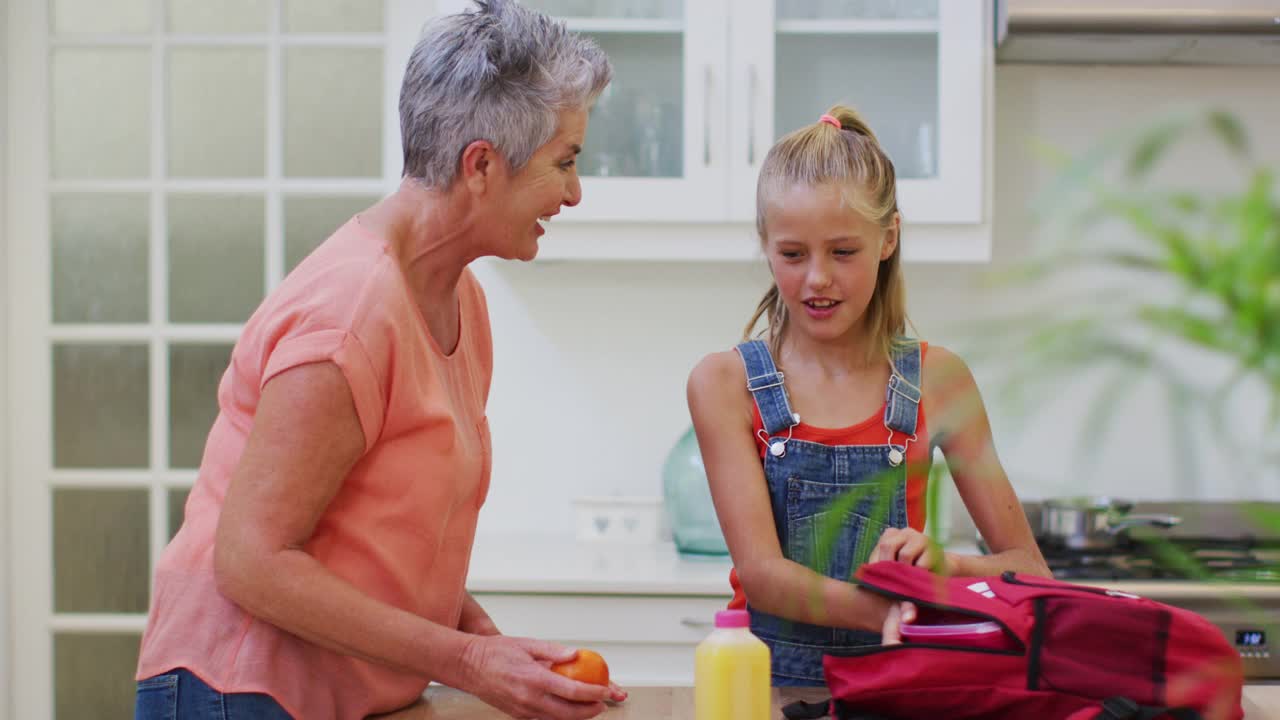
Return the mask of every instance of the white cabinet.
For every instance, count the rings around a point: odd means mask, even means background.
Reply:
[[[572,647],[592,649],[600,653],[609,665],[611,678],[621,686],[689,686],[693,684],[694,647],[712,630],[714,613],[726,608],[728,596],[597,595],[484,593],[476,592],[475,596],[504,634],[550,640]]]
[[[776,139],[815,120],[835,101],[851,105],[863,114],[894,162],[899,180],[900,203],[904,216],[917,223],[976,223],[982,219],[985,70],[991,61],[985,40],[985,3],[978,0],[755,0],[735,9],[730,42],[730,107],[728,180],[733,184],[729,212],[732,219],[755,219],[755,182],[764,154]]]
[[[908,259],[986,260],[990,247],[988,186],[991,52],[991,0],[522,0],[596,39],[613,61],[616,78],[594,108],[580,165],[585,202],[557,218],[543,244],[542,258],[720,259],[754,257],[755,183],[764,154],[779,137],[818,118],[832,103],[843,102],[862,112],[896,164],[901,208],[909,229],[903,249]],[[406,37],[392,40],[388,76],[404,69],[395,45],[410,47],[422,20],[400,23]],[[436,0],[437,12],[454,12],[471,5],[467,0]],[[388,170],[394,158],[399,146],[388,149]]]
[[[577,160],[587,201],[558,218],[555,222],[630,221],[691,221],[726,219],[729,191],[727,180],[729,91],[727,75],[730,0],[521,0],[525,4],[566,20],[569,28],[595,39],[614,65],[614,78],[593,108],[584,150]],[[436,0],[439,13],[459,12],[474,5],[468,0]],[[423,16],[402,24],[407,37],[400,42],[410,48]],[[423,3],[410,3],[406,14],[424,15]],[[403,60],[391,57],[388,72],[403,71]]]

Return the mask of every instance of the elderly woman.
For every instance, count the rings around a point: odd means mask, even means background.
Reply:
[[[537,253],[542,221],[582,198],[574,160],[584,141],[588,108],[612,77],[610,63],[596,44],[569,33],[562,24],[506,0],[486,0],[474,11],[441,18],[427,27],[408,64],[400,100],[404,156],[403,180],[396,192],[346,223],[292,272],[247,321],[218,390],[219,408],[180,530],[160,559],[137,674],[137,718],[359,718],[412,704],[432,680],[468,691],[510,715],[561,720],[595,717],[622,691],[572,681],[548,669],[574,652],[551,643],[503,636],[464,586],[477,519],[489,482],[490,448],[485,409],[493,363],[486,300],[467,264],[483,255],[531,260]]]

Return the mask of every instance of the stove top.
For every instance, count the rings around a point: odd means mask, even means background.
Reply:
[[[1256,515],[1260,510],[1272,517],[1280,517],[1280,503],[1195,501],[1141,502],[1133,504],[1132,513],[1178,515],[1183,521],[1172,528],[1135,527],[1121,535],[1113,548],[1102,550],[1078,550],[1059,545],[1044,538],[1036,538],[1054,577],[1066,580],[1098,581],[1159,580],[1191,581],[1210,580],[1250,583],[1280,583],[1280,528],[1269,522],[1260,524]],[[1033,529],[1040,526],[1040,503],[1029,502],[1022,504]],[[980,538],[979,546],[985,554],[989,550]]]
[[[1207,539],[1197,541],[1181,540],[1150,545],[1135,540],[1112,550],[1100,552],[1075,550],[1042,542],[1041,549],[1054,576],[1060,579],[1103,580],[1213,580],[1237,582],[1280,583],[1280,548],[1256,547]]]

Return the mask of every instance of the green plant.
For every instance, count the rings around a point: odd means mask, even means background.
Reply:
[[[1260,472],[1280,466],[1280,207],[1274,170],[1255,163],[1243,125],[1226,111],[1182,112],[1134,130],[1122,130],[1075,159],[1049,149],[1042,152],[1058,168],[1058,175],[1031,208],[1037,224],[1052,239],[1050,249],[997,275],[1000,286],[1043,296],[1040,304],[983,324],[974,353],[980,359],[1009,358],[1007,380],[999,390],[1002,400],[1026,407],[1090,371],[1107,376],[1079,435],[1077,456],[1084,457],[1108,434],[1115,411],[1140,378],[1159,381],[1169,395],[1175,448],[1191,449],[1196,433],[1191,426],[1201,420],[1245,466]],[[1240,173],[1239,189],[1197,193],[1176,186],[1156,170],[1180,141],[1207,134]],[[1260,391],[1267,406],[1258,441],[1239,442],[1240,422],[1228,422],[1228,406],[1241,392],[1256,396]],[[1206,356],[1231,369],[1214,382],[1202,372],[1203,364],[1183,361]],[[1115,243],[1116,232],[1098,232],[1105,226],[1134,238]],[[1072,287],[1065,295],[1053,288]]]
[[[1059,172],[1031,209],[1037,224],[1052,239],[1047,251],[996,275],[998,286],[1045,298],[1040,304],[983,324],[974,354],[985,361],[1008,359],[1006,381],[997,391],[1006,404],[1028,407],[1062,391],[1062,384],[1095,372],[1105,377],[1079,430],[1075,456],[1088,462],[1110,432],[1116,410],[1142,379],[1161,384],[1170,401],[1169,424],[1175,449],[1193,456],[1197,439],[1207,428],[1209,441],[1229,449],[1244,471],[1263,477],[1280,469],[1280,203],[1274,170],[1255,161],[1246,132],[1235,117],[1218,109],[1179,113],[1134,129],[1119,131],[1075,159],[1047,148],[1041,151]],[[1212,138],[1217,156],[1227,157],[1240,174],[1236,188],[1192,193],[1158,172],[1171,149],[1198,136]],[[1215,579],[1197,560],[1157,535],[1138,535],[1165,564],[1205,581]],[[1229,405],[1240,392],[1261,397],[1265,408],[1256,437],[1242,442],[1240,428],[1257,426],[1230,416]],[[1258,506],[1251,515],[1254,526],[1280,533],[1280,513]],[[1205,358],[1224,368],[1220,379],[1204,374]]]

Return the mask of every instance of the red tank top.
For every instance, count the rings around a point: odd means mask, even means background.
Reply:
[[[907,446],[906,463],[908,470],[906,493],[906,507],[909,527],[923,533],[926,522],[926,492],[932,457],[929,431],[922,398],[917,411],[917,439]],[[793,427],[792,439],[831,445],[883,445],[889,442],[889,429],[884,426],[885,405],[883,403],[873,415],[852,426],[835,429],[813,427],[802,422]],[[762,462],[768,450],[767,445],[762,438],[763,422],[759,410],[753,402],[753,433]],[[739,582],[736,569],[730,569],[730,583],[734,594],[729,609],[746,609],[746,599]],[[929,343],[921,341],[921,377]],[[901,432],[893,431],[893,443],[899,444],[908,439]]]

